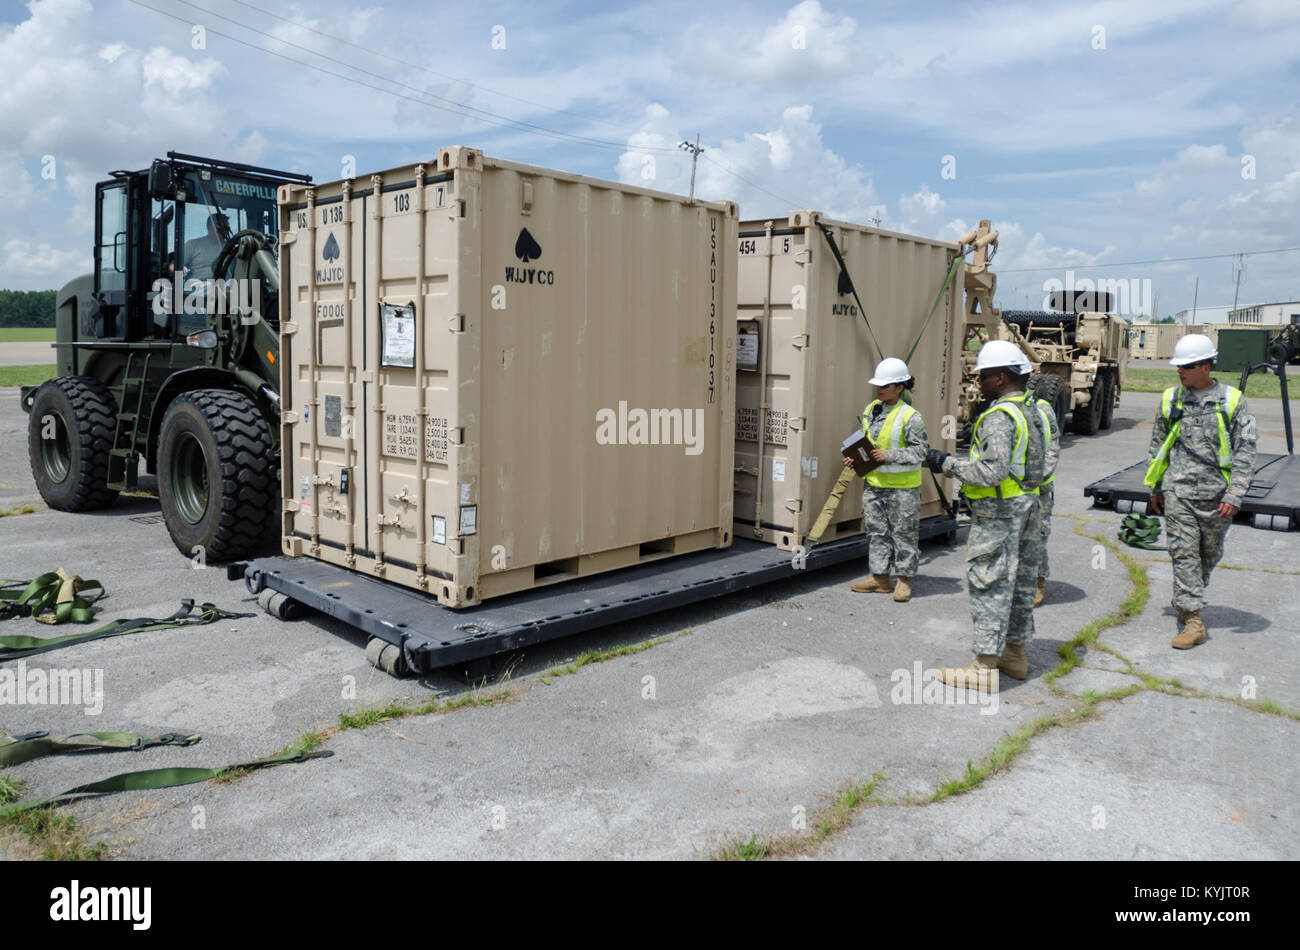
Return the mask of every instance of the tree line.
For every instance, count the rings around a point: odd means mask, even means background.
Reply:
[[[52,328],[55,324],[55,304],[57,291],[52,289],[38,291],[0,290],[0,328]]]

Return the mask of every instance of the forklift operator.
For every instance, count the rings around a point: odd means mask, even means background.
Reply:
[[[213,277],[213,266],[231,232],[228,219],[224,213],[213,213],[208,216],[206,236],[186,241],[184,246],[185,256],[186,278],[205,280]]]

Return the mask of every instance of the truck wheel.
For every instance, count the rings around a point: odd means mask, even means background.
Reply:
[[[1108,430],[1112,427],[1115,397],[1115,379],[1108,374],[1104,379],[1104,388],[1099,423],[1099,429]]]
[[[49,507],[62,511],[79,512],[106,508],[117,499],[119,491],[106,488],[110,457],[116,426],[116,405],[106,386],[98,380],[88,377],[69,376],[56,378],[41,385],[35,394],[28,424],[29,459],[33,476],[40,495]]]
[[[1091,397],[1087,406],[1076,406],[1071,415],[1071,427],[1073,432],[1080,435],[1094,435],[1098,430],[1105,390],[1105,385],[1102,377],[1098,377],[1094,382],[1091,392]]]
[[[171,538],[181,553],[190,558],[200,553],[206,561],[227,561],[258,551],[267,540],[272,529],[278,530],[279,488],[276,462],[269,427],[255,403],[245,393],[227,390],[198,390],[181,395],[169,406],[160,429],[158,449],[158,489],[163,514]]]
[[[1028,385],[1029,391],[1038,398],[1052,405],[1056,417],[1057,427],[1059,432],[1064,420],[1064,413],[1061,408],[1063,404],[1068,405],[1062,397],[1064,381],[1058,376],[1054,374],[1031,375]]]

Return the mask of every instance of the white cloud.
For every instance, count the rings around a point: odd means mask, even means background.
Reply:
[[[787,107],[774,127],[745,133],[738,139],[725,139],[719,144],[703,143],[705,150],[697,169],[696,194],[705,199],[738,201],[742,219],[774,215],[783,217],[794,209],[818,210],[834,218],[863,222],[884,212],[867,169],[850,163],[823,143],[821,125],[813,119],[813,107],[803,105]],[[620,156],[617,166],[620,181],[685,194],[689,188],[690,156],[656,152],[652,149],[671,149],[684,137],[675,131],[672,117],[666,108],[656,104],[649,107],[641,129],[628,138],[628,149]]]
[[[81,272],[88,270],[92,265],[90,255],[86,253],[56,248],[47,243],[33,244],[29,241],[21,239],[11,239],[4,243],[3,261],[0,265],[0,271],[24,281],[46,282],[60,284]]]
[[[858,76],[869,71],[868,65],[880,58],[859,35],[856,21],[850,16],[840,16],[822,8],[819,0],[802,0],[775,23],[761,31],[751,29],[738,32],[716,20],[690,27],[683,38],[677,60],[677,67],[689,73],[735,77],[750,83],[787,80],[801,83],[824,76],[840,76],[851,70]]]

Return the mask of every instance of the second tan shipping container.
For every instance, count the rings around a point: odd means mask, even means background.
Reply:
[[[448,606],[465,606],[515,591],[700,549],[729,546],[732,538],[737,210],[732,203],[689,202],[681,197],[489,158],[473,148],[442,149],[432,161],[354,180],[281,189],[283,548],[426,591]]]
[[[943,426],[955,413],[962,360],[954,357],[960,336],[963,277],[960,267],[939,300],[958,247],[954,244],[826,219],[814,211],[796,211],[785,220],[741,222],[739,240],[736,460],[736,535],[769,541],[789,550],[803,544],[842,469],[840,446],[875,393],[868,383],[881,356],[905,358],[914,341],[921,339],[908,365],[916,381],[911,403],[923,414],[931,446],[954,451],[955,425]],[[822,542],[862,533],[862,479],[858,479],[843,498]],[[882,353],[875,346],[821,228],[830,228]],[[931,477],[923,474],[921,518],[942,514],[945,509]],[[938,298],[938,306],[926,325],[926,318]]]

